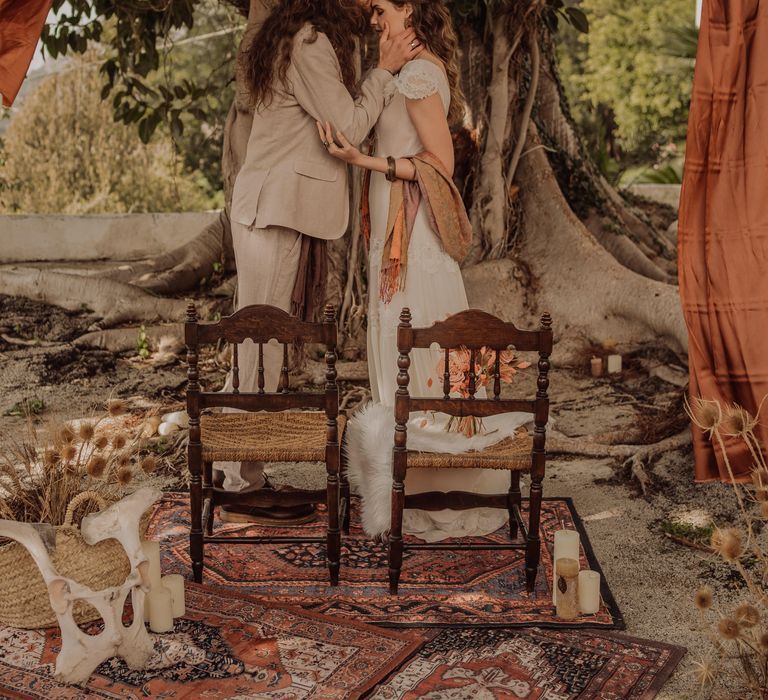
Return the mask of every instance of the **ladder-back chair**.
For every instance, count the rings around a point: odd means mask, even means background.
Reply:
[[[539,526],[545,463],[545,440],[549,409],[548,393],[550,361],[553,339],[551,317],[544,313],[539,330],[526,332],[483,311],[469,310],[451,316],[426,328],[412,328],[410,309],[404,308],[401,313],[397,339],[399,355],[395,412],[391,522],[389,537],[389,581],[391,594],[397,593],[405,546],[402,533],[403,509],[407,508],[433,511],[445,509],[463,510],[480,507],[505,508],[509,513],[511,543],[408,543],[408,549],[525,549],[526,589],[533,592],[540,556]],[[456,454],[444,454],[409,451],[407,445],[407,425],[411,412],[433,411],[460,417],[485,417],[512,412],[533,412],[535,429],[532,439],[526,432],[519,432],[483,450]],[[509,470],[512,476],[508,493],[486,495],[458,491],[446,492],[436,491],[406,495],[404,483],[408,468],[488,468]],[[500,353],[508,349],[539,352],[536,396],[533,400],[501,399]],[[430,348],[435,343],[444,351],[443,397],[414,397],[409,394],[410,352],[416,348]],[[460,348],[469,350],[468,398],[452,398],[449,365],[450,350]],[[492,398],[476,398],[475,354],[483,347],[495,351]],[[529,470],[531,477],[528,526],[524,523],[521,511],[520,473]],[[523,536],[518,542],[518,527]]]
[[[190,550],[194,580],[202,582],[205,544],[326,543],[331,585],[338,584],[340,561],[340,434],[344,431],[345,417],[339,415],[339,396],[336,367],[337,327],[334,306],[326,305],[322,322],[313,323],[302,321],[275,307],[264,305],[247,306],[215,323],[200,323],[194,304],[189,304],[185,327],[188,363],[187,408],[189,419],[188,463],[190,474],[191,525]],[[329,522],[326,537],[259,537],[213,534],[213,522],[216,506],[241,505],[263,507],[326,503]],[[327,488],[317,490],[295,489],[278,490],[254,488],[239,492],[228,491],[213,484],[212,463],[221,461],[284,462],[324,461],[326,465]],[[321,343],[326,349],[326,384],[323,392],[291,391],[289,379],[288,345],[298,343]],[[206,392],[200,386],[198,365],[200,344],[217,344],[222,340],[232,345],[232,392]],[[258,367],[248,369],[257,372],[257,392],[241,392],[238,345],[247,339],[258,345]],[[265,392],[264,345],[273,339],[283,344],[283,358],[277,392]],[[206,410],[231,407],[245,412],[211,413]]]

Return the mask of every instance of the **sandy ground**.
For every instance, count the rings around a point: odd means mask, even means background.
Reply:
[[[698,691],[690,669],[693,661],[705,655],[710,646],[699,630],[691,596],[700,585],[711,584],[721,602],[737,597],[740,586],[728,567],[704,552],[674,543],[662,532],[661,523],[681,514],[728,524],[737,509],[730,488],[718,484],[696,485],[692,484],[692,458],[688,449],[663,455],[649,470],[653,489],[645,498],[625,468],[611,459],[560,458],[549,463],[544,495],[572,497],[589,533],[592,545],[626,620],[628,634],[683,645],[690,651],[659,697],[666,700],[710,697]],[[23,399],[42,399],[46,405],[40,419],[54,414],[72,418],[87,415],[109,396],[141,396],[168,406],[183,398],[184,368],[180,363],[154,368],[129,356],[116,356],[106,351],[76,348],[69,342],[86,330],[94,320],[85,315],[0,296],[0,334],[39,342],[28,347],[0,339],[0,432],[21,430],[24,419],[7,414]],[[640,444],[654,441],[677,432],[687,424],[681,406],[681,388],[651,375],[656,367],[668,365],[675,360],[646,348],[627,356],[622,375],[593,380],[580,368],[555,368],[552,377],[553,414],[558,429],[571,437],[588,436]],[[302,482],[323,478],[323,470],[306,465],[301,471],[292,470]],[[534,377],[522,374],[519,388],[531,387]],[[280,482],[286,471],[274,468],[275,480]]]

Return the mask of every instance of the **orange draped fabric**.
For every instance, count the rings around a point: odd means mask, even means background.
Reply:
[[[3,98],[3,105],[8,107],[12,105],[25,78],[43,27],[45,20],[53,0],[0,0],[0,92]]]
[[[685,167],[680,206],[678,254],[681,299],[689,334],[690,396],[720,401],[721,405],[737,403],[754,414],[768,390],[768,0],[704,0],[687,140]],[[702,431],[694,426],[695,480],[731,480],[719,450],[714,451]],[[726,449],[737,478],[745,479],[753,463],[740,441],[728,440]],[[768,401],[757,432],[765,448],[768,437]]]

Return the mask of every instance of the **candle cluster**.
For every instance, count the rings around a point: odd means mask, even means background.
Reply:
[[[146,597],[145,608],[145,622],[149,623],[150,631],[157,633],[164,633],[172,631],[174,627],[174,618],[182,617],[185,613],[184,582],[183,576],[177,574],[162,576],[161,572],[159,543],[155,541],[146,541],[142,543],[143,552],[149,563],[150,590]]]
[[[578,532],[574,530],[559,530],[554,533],[553,572],[552,590],[553,594],[553,603],[557,608],[557,615],[564,619],[573,619],[580,614],[587,615],[596,614],[600,607],[600,573],[590,570],[579,570],[580,552],[580,540]]]

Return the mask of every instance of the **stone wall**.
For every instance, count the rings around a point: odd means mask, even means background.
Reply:
[[[0,263],[9,263],[39,261],[81,261],[105,259],[125,261],[158,255],[189,242],[206,226],[216,219],[218,213],[214,211],[152,214],[125,214],[74,216],[60,215],[12,215],[0,216]]]

